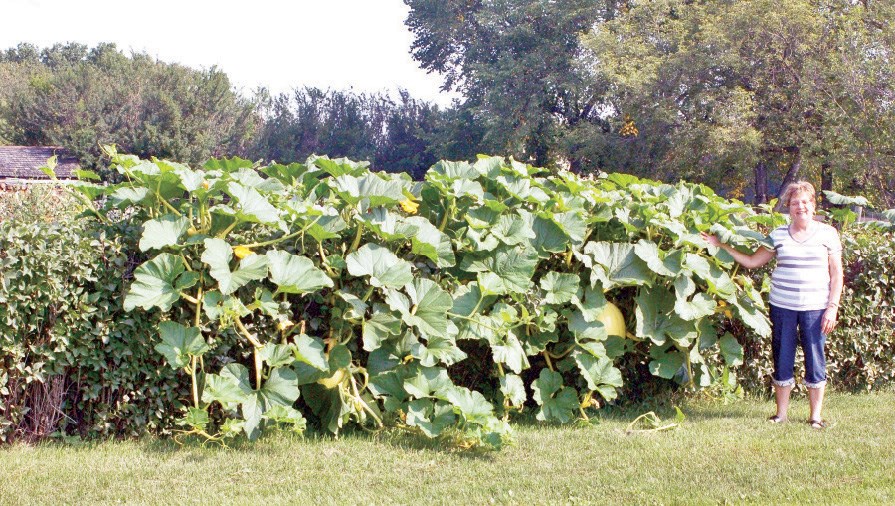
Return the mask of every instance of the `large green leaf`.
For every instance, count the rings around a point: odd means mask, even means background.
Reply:
[[[265,413],[275,406],[291,407],[298,398],[300,393],[295,372],[285,367],[272,368],[267,380],[262,387],[245,398],[242,404],[242,415],[246,422],[244,429],[250,440],[256,439],[260,434],[260,427]]]
[[[732,304],[737,308],[737,313],[742,321],[756,332],[759,336],[768,337],[771,335],[771,329],[768,318],[752,301],[743,296],[732,299]]]
[[[512,246],[522,243],[535,238],[535,234],[529,223],[523,218],[518,215],[510,214],[504,214],[499,217],[497,223],[489,231],[503,243]]]
[[[593,391],[598,391],[605,400],[610,401],[617,397],[616,388],[621,387],[623,382],[620,370],[614,367],[611,360],[606,357],[595,358],[592,354],[577,351],[572,355],[578,367],[579,371],[587,383],[589,389]]]
[[[157,219],[150,220],[144,223],[144,227],[139,244],[140,251],[147,251],[151,249],[161,249],[167,246],[173,246],[178,244],[180,239],[190,226],[190,222],[188,218],[171,214],[167,214]]]
[[[424,337],[436,336],[445,337],[447,329],[447,312],[453,307],[453,298],[430,279],[420,278],[405,286],[405,290],[409,295],[413,305],[409,317],[404,319],[407,323],[418,328]]]
[[[373,207],[396,204],[406,199],[403,193],[406,184],[398,180],[386,180],[374,173],[368,173],[362,176],[343,175],[334,179],[332,188],[342,199],[351,204],[356,204],[365,200]]]
[[[474,167],[467,162],[463,161],[446,161],[442,160],[433,165],[430,169],[428,175],[439,179],[451,181],[459,179],[477,179],[480,174]]]
[[[589,242],[584,248],[584,253],[592,260],[591,283],[599,281],[607,291],[617,286],[649,285],[652,272],[646,263],[636,255],[634,245],[625,243]]]
[[[677,296],[674,308],[675,313],[683,319],[688,321],[700,319],[713,314],[717,305],[713,298],[704,292],[699,292],[690,300]]]
[[[416,228],[416,231],[411,238],[411,251],[416,254],[425,256],[431,260],[440,268],[451,267],[455,265],[456,261],[451,240],[449,236],[442,232],[423,217],[416,216],[405,219],[405,221]]]
[[[229,409],[245,401],[253,392],[250,381],[248,369],[241,364],[232,363],[224,366],[218,375],[212,374],[206,375],[206,383],[202,395],[202,401],[208,403],[217,401]]]
[[[229,263],[233,256],[233,249],[225,240],[213,238],[204,240],[205,250],[201,256],[201,260],[210,266],[210,274],[219,284],[220,291],[225,295],[230,294],[251,281],[265,278],[268,274],[268,257],[263,255],[251,255],[241,259],[236,270],[230,271]]]
[[[267,342],[260,351],[259,355],[265,364],[270,367],[279,367],[292,364],[295,360],[293,351],[294,347],[290,344],[276,344],[272,342]]]
[[[668,267],[663,260],[658,245],[652,242],[641,239],[634,247],[635,254],[646,263],[650,270],[661,276],[674,277],[679,270],[679,266],[676,272]]]
[[[727,298],[733,295],[737,289],[729,275],[721,270],[713,263],[709,263],[708,259],[699,255],[687,253],[684,260],[684,265],[708,284],[709,292],[716,294],[723,298]]]
[[[446,369],[433,367],[421,367],[414,374],[407,376],[403,383],[404,390],[413,398],[421,398],[434,397],[439,399],[446,400],[450,391],[455,388],[448,375]]]
[[[186,327],[178,323],[170,321],[164,321],[159,324],[159,333],[162,341],[153,348],[163,355],[172,367],[179,368],[187,366],[190,362],[190,356],[201,356],[211,348],[204,340],[198,327]]]
[[[373,243],[368,243],[346,257],[347,271],[354,276],[369,276],[370,284],[376,287],[384,287],[399,288],[413,281],[410,263],[398,257],[387,248]]]
[[[148,188],[142,187],[120,186],[108,195],[110,203],[113,207],[122,208],[134,204],[142,204],[150,201],[152,194]]]
[[[393,314],[383,305],[377,303],[374,307],[373,316],[363,322],[362,326],[363,348],[367,351],[371,352],[377,349],[387,340],[392,337],[400,335],[402,325],[401,320]]]
[[[667,288],[660,286],[649,288],[643,287],[636,300],[637,304],[636,312],[636,336],[643,338],[648,338],[656,345],[663,345],[670,339],[683,347],[689,347],[690,343],[698,336],[695,322],[684,320],[674,312],[676,297]]]
[[[274,226],[283,227],[279,211],[263,196],[254,188],[248,187],[235,182],[230,182],[227,188],[230,195],[236,203],[236,217],[242,221],[246,221]]]
[[[517,375],[530,366],[529,361],[520,341],[513,331],[509,331],[499,342],[491,345],[492,356],[495,363],[500,363],[504,364]]]
[[[551,253],[557,253],[566,251],[570,244],[570,239],[558,224],[553,221],[539,217],[535,217],[532,226],[535,233],[535,238],[530,242],[542,257],[547,257]]]
[[[523,407],[527,399],[527,395],[522,378],[514,374],[509,374],[500,377],[500,389],[501,393],[510,405],[519,408]]]
[[[467,356],[456,344],[455,340],[450,337],[430,337],[425,344],[418,342],[411,346],[411,355],[415,358],[419,360],[421,365],[431,367],[441,364],[446,366],[450,366],[465,359]]]
[[[314,292],[326,287],[333,287],[333,282],[324,271],[316,267],[312,260],[304,256],[295,255],[279,250],[273,250],[266,253],[269,263],[270,280],[278,286],[277,292],[298,294]]]
[[[180,288],[177,284],[178,277],[184,272],[185,268],[181,257],[165,253],[163,253],[140,265],[134,272],[135,281],[131,286],[125,298],[123,306],[127,312],[139,307],[147,310],[157,306],[163,311],[168,311],[175,302],[180,299]]]
[[[725,361],[729,366],[733,367],[743,364],[744,350],[734,336],[729,333],[725,333],[719,340],[720,349]]]
[[[567,236],[576,243],[582,242],[587,231],[587,223],[583,216],[578,211],[567,211],[569,212],[554,213],[551,219],[560,229]]]
[[[472,391],[464,387],[452,387],[447,394],[447,399],[454,407],[456,412],[461,415],[467,423],[487,424],[493,417],[493,407],[479,391]]]
[[[430,438],[434,438],[440,435],[447,429],[455,424],[456,418],[452,405],[442,401],[427,399],[417,399],[408,403],[406,414],[406,423],[410,426],[414,426],[420,428],[425,436]]]
[[[513,293],[511,292],[525,293],[529,290],[538,262],[538,256],[536,251],[530,247],[520,245],[514,247],[502,246],[482,258],[477,259],[471,258],[464,259],[461,263],[460,268],[468,272],[483,273],[479,277],[480,286],[487,289],[487,293],[494,294]]]
[[[554,421],[562,423],[567,423],[573,419],[579,407],[579,403],[574,389],[564,386],[562,375],[557,372],[544,368],[537,379],[532,384],[533,398],[540,407],[536,417],[540,421]]]
[[[296,360],[309,365],[320,371],[328,371],[330,368],[324,350],[323,344],[318,340],[304,334],[301,334],[295,337],[295,345],[294,352]]]
[[[360,212],[355,218],[364,223],[367,228],[372,231],[386,242],[401,241],[405,241],[417,233],[417,227],[408,223],[397,213],[391,211],[383,207],[368,208],[363,204],[359,206]]]
[[[563,304],[571,301],[576,295],[580,286],[580,278],[578,274],[550,271],[543,276],[540,281],[540,287],[546,291],[545,302],[552,304]]]
[[[649,352],[652,359],[649,364],[649,370],[654,375],[666,379],[672,379],[679,372],[686,362],[687,358],[686,354],[676,350],[672,347],[655,347]]]

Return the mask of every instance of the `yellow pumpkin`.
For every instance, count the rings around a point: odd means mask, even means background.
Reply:
[[[612,335],[624,337],[626,336],[626,328],[624,315],[622,313],[619,308],[612,303],[607,301],[606,305],[602,313],[597,317],[597,321],[600,321],[606,327],[608,335]]]
[[[330,389],[334,388],[343,382],[345,378],[345,369],[338,369],[334,374],[329,377],[318,380],[317,383],[325,388]]]

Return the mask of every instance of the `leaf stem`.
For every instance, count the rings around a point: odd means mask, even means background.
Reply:
[[[184,299],[193,304],[198,304],[199,302],[197,299],[188,294],[184,292],[180,292],[179,295]]]
[[[453,213],[455,209],[455,203],[454,199],[450,199],[450,204],[446,207],[445,212],[439,225],[439,231],[443,232],[446,227],[449,218]]]
[[[191,383],[193,402],[194,407],[198,408],[199,404],[198,387],[196,373],[196,368],[198,357],[194,355],[191,358]]]
[[[272,245],[281,242],[291,239],[298,236],[302,234],[319,220],[319,217],[312,222],[303,228],[293,233],[283,236],[279,238],[273,239],[267,241],[248,244],[243,245],[244,247],[249,248],[254,248]]]
[[[255,348],[259,348],[263,347],[261,343],[253,336],[249,332],[239,318],[235,318],[234,322],[237,328],[240,332]]]
[[[550,355],[546,350],[542,352],[542,354],[545,359],[546,363],[548,367],[551,371],[555,371],[555,370],[550,357]]]
[[[255,371],[256,381],[256,390],[260,390],[262,385],[262,370],[263,366],[261,357],[260,356],[260,348],[256,346],[253,349],[253,354]]]
[[[357,225],[358,227],[354,239],[347,253],[351,253],[357,250],[360,244],[360,243],[364,228],[363,221]]]
[[[361,406],[376,422],[379,428],[385,427],[382,421],[376,413],[369,406],[363,399],[360,395],[355,378],[352,373],[350,376],[350,383],[351,383],[355,400],[357,400]]]
[[[216,237],[220,239],[224,239],[239,223],[238,219],[234,219],[234,222],[229,225],[226,229],[219,233],[218,233]]]

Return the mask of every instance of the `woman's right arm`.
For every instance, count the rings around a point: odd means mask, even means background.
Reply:
[[[720,248],[727,252],[740,264],[749,269],[758,268],[768,263],[775,256],[775,251],[761,245],[753,254],[745,254],[738,251],[729,245],[721,242],[715,235],[709,234],[702,232],[701,235],[710,245]]]

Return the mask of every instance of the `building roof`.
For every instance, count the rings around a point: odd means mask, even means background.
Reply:
[[[40,168],[46,166],[47,161],[51,156],[57,155],[57,165],[55,169],[56,174],[59,179],[72,179],[76,178],[73,171],[79,167],[78,159],[65,149],[60,147],[44,146],[0,146],[0,179],[39,180],[47,180],[51,179]]]

